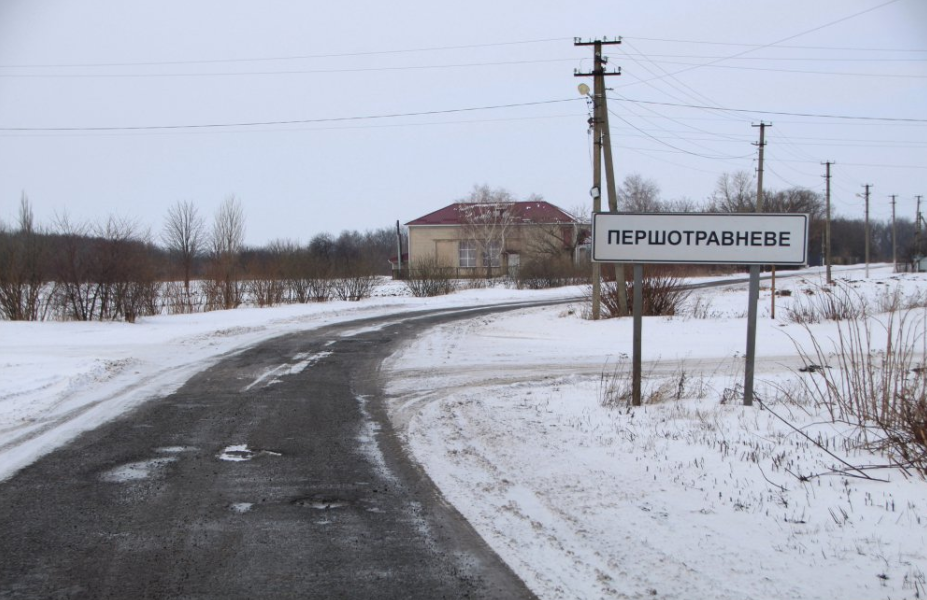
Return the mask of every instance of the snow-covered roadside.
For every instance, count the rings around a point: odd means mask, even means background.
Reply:
[[[356,303],[338,302],[145,318],[134,324],[107,322],[53,322],[37,323],[0,321],[0,481],[81,433],[121,414],[149,398],[165,395],[180,387],[188,378],[226,356],[272,337],[349,320],[429,308],[452,308],[491,303],[566,297],[580,293],[577,288],[528,293],[498,288],[466,291],[442,298],[420,299],[409,297],[403,285],[390,282],[380,287],[377,297]]]
[[[888,484],[835,473],[801,482],[797,476],[830,471],[836,461],[785,424],[779,416],[835,450],[842,438],[840,429],[823,421],[808,404],[772,403],[769,411],[721,402],[726,392],[742,382],[742,355],[746,337],[745,294],[741,287],[699,292],[711,301],[704,319],[645,319],[643,353],[651,391],[666,383],[665,396],[674,396],[684,373],[687,384],[681,400],[668,400],[630,411],[601,407],[602,374],[627,361],[631,345],[631,324],[628,320],[592,323],[565,307],[536,309],[456,323],[434,329],[389,360],[391,415],[415,456],[443,492],[541,598],[915,598],[924,593],[927,564],[927,483],[890,471],[877,472]],[[816,376],[795,372],[801,361],[794,344],[808,346],[807,329],[768,318],[769,291],[763,292],[758,336],[757,395],[770,400],[799,377]],[[893,278],[885,268],[872,270],[872,280],[858,288],[876,290],[895,285],[924,290],[927,278],[915,274]],[[835,337],[834,324],[822,323],[809,328],[820,341]],[[837,453],[855,465],[885,462],[878,456]],[[818,280],[789,279],[777,286],[799,291]],[[780,298],[780,316],[790,299]]]

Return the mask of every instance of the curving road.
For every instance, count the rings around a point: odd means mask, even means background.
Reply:
[[[190,379],[176,394],[150,401],[124,417],[85,434],[0,485],[0,599],[69,598],[223,598],[533,598],[531,593],[450,505],[446,504],[427,476],[408,459],[390,425],[382,401],[381,361],[402,343],[434,324],[528,306],[524,304],[425,312],[351,322],[274,339],[236,355]]]

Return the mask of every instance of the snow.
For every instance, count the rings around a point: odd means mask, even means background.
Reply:
[[[743,408],[735,397],[743,378],[747,300],[743,282],[697,292],[699,314],[643,320],[644,393],[652,402],[633,410],[600,402],[608,387],[622,387],[631,352],[632,326],[630,319],[593,322],[582,318],[583,302],[478,317],[434,328],[408,344],[386,362],[390,419],[410,451],[448,499],[541,598],[833,598],[914,598],[924,590],[927,560],[927,482],[892,469],[876,471],[877,482],[834,471],[835,459],[798,432],[826,441],[831,452],[852,464],[885,464],[885,457],[838,449],[847,427],[830,423],[796,393],[801,379],[820,375],[797,372],[812,335],[826,344],[838,334],[832,322],[801,326],[785,319],[787,305],[807,301],[804,291],[822,283],[819,269],[776,282],[794,295],[778,299],[777,319],[770,319],[770,286],[763,284],[757,340],[757,396],[765,405]],[[365,317],[582,295],[579,287],[541,292],[493,288],[464,291],[442,298],[414,299],[395,286],[384,286],[377,297],[358,303],[339,302],[140,319],[139,323],[0,323],[0,481],[84,432],[150,399],[168,394],[205,367],[270,337]],[[883,265],[864,280],[862,268],[834,270],[869,298],[898,287],[908,293],[927,289],[924,275],[894,275]],[[152,457],[103,474],[103,484],[156,476],[184,447],[164,447]],[[249,387],[270,385],[323,359],[324,353],[297,356],[247,382]],[[371,423],[356,439],[367,457],[390,476],[376,442],[382,431]],[[223,450],[224,460],[244,460],[273,451],[250,449],[244,440]],[[246,513],[249,503],[236,503],[229,510]],[[343,335],[373,330],[365,325]],[[356,398],[365,413],[367,398]]]
[[[466,291],[441,299],[417,299],[402,295],[406,287],[390,282],[380,287],[377,297],[363,302],[337,302],[258,309],[252,308],[196,314],[142,318],[135,324],[112,322],[0,322],[0,482],[20,469],[79,435],[129,410],[149,398],[170,394],[196,373],[226,357],[271,337],[350,320],[428,308],[448,308],[525,299],[524,293],[500,288]],[[323,356],[301,356],[271,373],[257,374],[251,386],[274,384],[274,379],[304,369]],[[576,289],[552,290],[531,298],[559,297],[578,293]]]
[[[804,327],[784,320],[785,307],[822,283],[817,274],[801,279],[780,279],[777,288],[794,290],[792,298],[778,298],[780,320],[770,320],[770,291],[765,283],[757,336],[757,396],[769,403],[765,410],[722,400],[743,384],[746,296],[743,286],[698,292],[710,305],[710,318],[647,318],[643,324],[644,395],[656,400],[637,409],[603,407],[600,398],[616,371],[621,375],[631,361],[632,321],[589,322],[567,307],[541,308],[444,325],[431,331],[388,361],[392,418],[422,466],[447,497],[541,598],[914,598],[924,589],[927,566],[927,483],[884,469],[877,474],[888,483],[836,473],[801,481],[798,477],[833,471],[834,459],[780,419],[836,446],[848,429],[825,422],[810,404],[777,400],[801,378],[816,376],[797,371],[804,363],[796,347],[810,348],[810,334],[823,341],[837,338],[833,322]],[[923,275],[894,276],[885,268],[872,270],[872,281],[851,283],[861,295],[876,296],[897,285],[907,293],[927,287]],[[885,464],[884,458],[856,451],[838,453],[852,465]]]

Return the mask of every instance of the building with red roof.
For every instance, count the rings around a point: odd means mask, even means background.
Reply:
[[[542,200],[518,202],[457,202],[408,222],[409,239],[408,258],[412,268],[424,264],[456,269],[457,276],[495,276],[515,271],[522,263],[523,258],[578,261],[588,240],[589,227],[559,207]]]

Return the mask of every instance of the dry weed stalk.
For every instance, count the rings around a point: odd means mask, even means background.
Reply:
[[[807,364],[829,365],[815,374],[802,379],[812,397],[825,407],[833,421],[850,424],[855,428],[863,446],[870,450],[882,452],[897,466],[905,470],[914,470],[927,478],[927,371],[923,367],[924,321],[918,323],[915,311],[904,308],[902,296],[896,296],[887,312],[877,317],[859,316],[837,322],[838,334],[830,349],[825,348],[805,324],[812,341],[812,352],[799,351]]]

